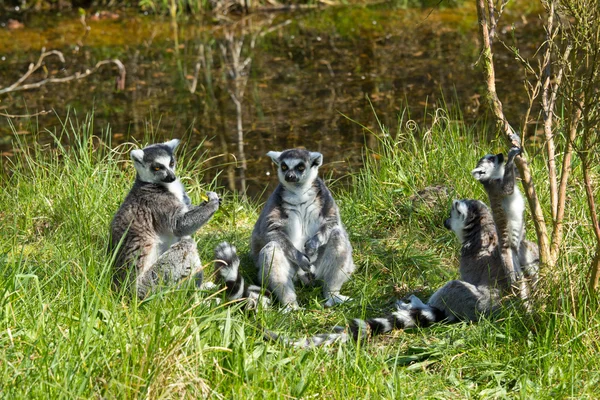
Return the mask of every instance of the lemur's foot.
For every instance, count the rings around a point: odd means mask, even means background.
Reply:
[[[330,294],[327,299],[327,300],[324,305],[326,307],[331,307],[335,305],[342,303],[353,300],[350,297],[339,294]]]
[[[285,305],[281,311],[282,313],[286,314],[291,312],[294,311],[302,310],[302,309],[298,304],[297,302],[293,302],[295,303],[290,303]]]
[[[218,285],[211,281],[207,281],[200,284],[199,289],[202,290],[210,291],[215,290],[219,287]]]
[[[412,307],[411,303],[404,300],[396,300],[395,305],[395,306],[398,311],[403,310],[409,311]]]

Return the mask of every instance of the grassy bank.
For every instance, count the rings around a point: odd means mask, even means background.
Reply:
[[[365,167],[354,175],[349,189],[332,186],[355,249],[357,271],[341,292],[352,295],[356,301],[333,309],[322,309],[318,289],[301,289],[302,311],[282,315],[274,309],[245,314],[237,305],[225,307],[206,300],[210,296],[181,286],[142,302],[122,300],[110,287],[110,266],[105,252],[110,220],[133,180],[133,168],[127,157],[131,145],[113,146],[90,134],[101,130],[89,121],[68,120],[54,142],[44,146],[21,141],[17,155],[3,166],[0,188],[0,395],[10,398],[98,397],[115,398],[257,398],[466,398],[511,397],[534,398],[597,398],[600,394],[599,301],[581,291],[593,241],[587,226],[585,201],[574,192],[569,203],[565,250],[560,269],[547,276],[536,300],[536,312],[530,317],[508,309],[499,320],[396,332],[359,345],[350,343],[312,351],[290,349],[263,341],[258,325],[295,336],[318,333],[345,322],[347,317],[370,316],[391,305],[390,299],[417,290],[424,298],[448,279],[456,278],[458,243],[442,226],[449,203],[415,206],[409,197],[425,186],[442,184],[451,187],[451,197],[484,199],[484,193],[468,173],[481,154],[503,150],[501,143],[488,144],[475,132],[440,113],[428,129],[408,129],[404,122],[388,136],[383,129],[380,150],[365,153]],[[196,236],[203,261],[210,262],[214,245],[224,239],[232,241],[244,255],[259,206],[226,193],[223,208]],[[195,204],[207,188],[199,185],[203,155],[189,148],[180,150],[181,174]],[[251,270],[246,257],[243,266]]]

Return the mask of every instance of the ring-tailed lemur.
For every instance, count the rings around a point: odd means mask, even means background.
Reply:
[[[536,244],[524,240],[525,232],[524,216],[525,206],[523,197],[516,184],[516,168],[514,164],[514,158],[521,153],[521,148],[514,146],[510,150],[505,164],[503,154],[487,155],[480,159],[475,169],[471,171],[472,176],[482,184],[488,196],[492,213],[497,230],[502,261],[510,275],[511,285],[518,285],[519,294],[522,299],[527,299],[529,292],[528,284],[523,279],[523,275],[527,276],[535,287],[538,275],[539,253]]]
[[[143,298],[160,283],[176,283],[196,271],[196,283],[200,285],[202,278],[201,265],[195,242],[190,236],[208,221],[219,207],[219,196],[213,192],[207,192],[208,201],[199,206],[193,206],[182,184],[175,175],[175,160],[174,151],[180,142],[177,138],[162,144],[155,144],[144,148],[131,151],[130,155],[135,167],[137,174],[134,184],[112,221],[110,249],[111,253],[116,252],[114,267],[114,280],[117,286],[133,283],[135,292],[139,298]]]
[[[397,301],[395,310],[386,316],[364,320],[360,319],[351,319],[347,333],[338,331],[343,328],[336,327],[337,333],[322,334],[300,340],[290,339],[267,331],[266,336],[292,346],[306,348],[364,338],[370,335],[388,332],[394,329],[399,329],[428,326],[436,322],[476,321],[483,315],[488,315],[500,306],[500,297],[509,290],[509,279],[506,275],[500,258],[496,228],[491,213],[484,203],[474,200],[454,200],[450,216],[444,223],[445,227],[454,231],[461,244],[461,251],[459,271],[461,279],[448,282],[431,296],[427,303],[423,303],[419,298],[413,295],[408,303]]]
[[[251,255],[259,270],[259,280],[263,287],[267,287],[288,310],[298,308],[294,282],[299,279],[306,284],[317,280],[323,282],[323,293],[326,300],[325,306],[330,306],[350,299],[340,294],[341,287],[348,279],[355,268],[352,257],[352,247],[340,219],[338,207],[324,183],[317,175],[323,159],[321,153],[298,149],[292,149],[281,152],[272,151],[267,154],[278,167],[279,184],[266,203],[254,227],[251,240]],[[236,271],[235,251],[231,251],[231,246],[225,243],[217,251],[216,258],[221,260],[226,268],[220,274],[227,283],[227,291],[236,292],[243,296],[246,289],[238,271],[234,274],[227,271]]]

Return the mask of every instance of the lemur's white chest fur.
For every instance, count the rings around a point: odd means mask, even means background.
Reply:
[[[183,185],[178,178],[175,181],[168,183],[163,184],[181,203],[183,207],[180,213],[184,213],[188,211],[188,207],[185,203],[184,198],[186,196],[185,189]],[[157,258],[174,244],[178,242],[181,238],[177,237],[171,233],[162,233],[158,237],[156,248]]]
[[[513,247],[518,247],[522,238],[523,216],[525,208],[525,205],[523,197],[516,183],[512,194],[503,198],[502,201],[502,207],[504,211],[506,219],[510,242]],[[505,166],[503,164],[495,166],[492,174],[494,180],[502,180],[504,176]]]
[[[183,185],[180,181],[178,177],[175,181],[169,183],[165,183],[164,186],[174,195],[175,195],[180,202],[185,205],[184,199],[185,195],[185,189]],[[186,205],[185,208],[184,212],[188,210]]]
[[[319,204],[316,200],[316,193],[314,188],[311,187],[307,190],[301,190],[294,192],[287,190],[283,193],[283,207],[288,217],[286,231],[292,243],[298,250],[303,251],[306,241],[315,235],[318,231],[321,225],[320,210]]]
[[[525,209],[524,199],[519,189],[515,186],[514,192],[510,196],[506,196],[502,201],[502,206],[506,216],[510,241],[517,247],[522,239],[523,216]]]

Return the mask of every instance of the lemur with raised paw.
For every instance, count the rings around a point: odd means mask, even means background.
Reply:
[[[132,286],[133,291],[141,300],[161,284],[170,284],[175,283],[195,273],[196,284],[200,285],[202,278],[201,264],[196,245],[191,235],[206,223],[218,209],[220,201],[216,193],[207,192],[208,201],[198,206],[192,205],[183,185],[175,175],[176,160],[174,152],[180,141],[174,139],[165,143],[152,145],[131,151],[130,155],[137,173],[133,186],[112,220],[110,250],[115,257],[114,268],[114,281],[118,288],[124,284]]]
[[[480,159],[475,169],[471,171],[472,176],[482,184],[488,196],[492,213],[497,230],[502,261],[511,279],[511,285],[518,287],[519,295],[525,301],[529,295],[528,283],[522,278],[526,276],[534,288],[538,279],[539,253],[537,245],[524,239],[525,233],[524,215],[525,203],[522,195],[516,183],[516,168],[514,164],[515,157],[521,153],[521,149],[515,146],[510,149],[506,163],[502,153],[495,155],[488,154]]]

